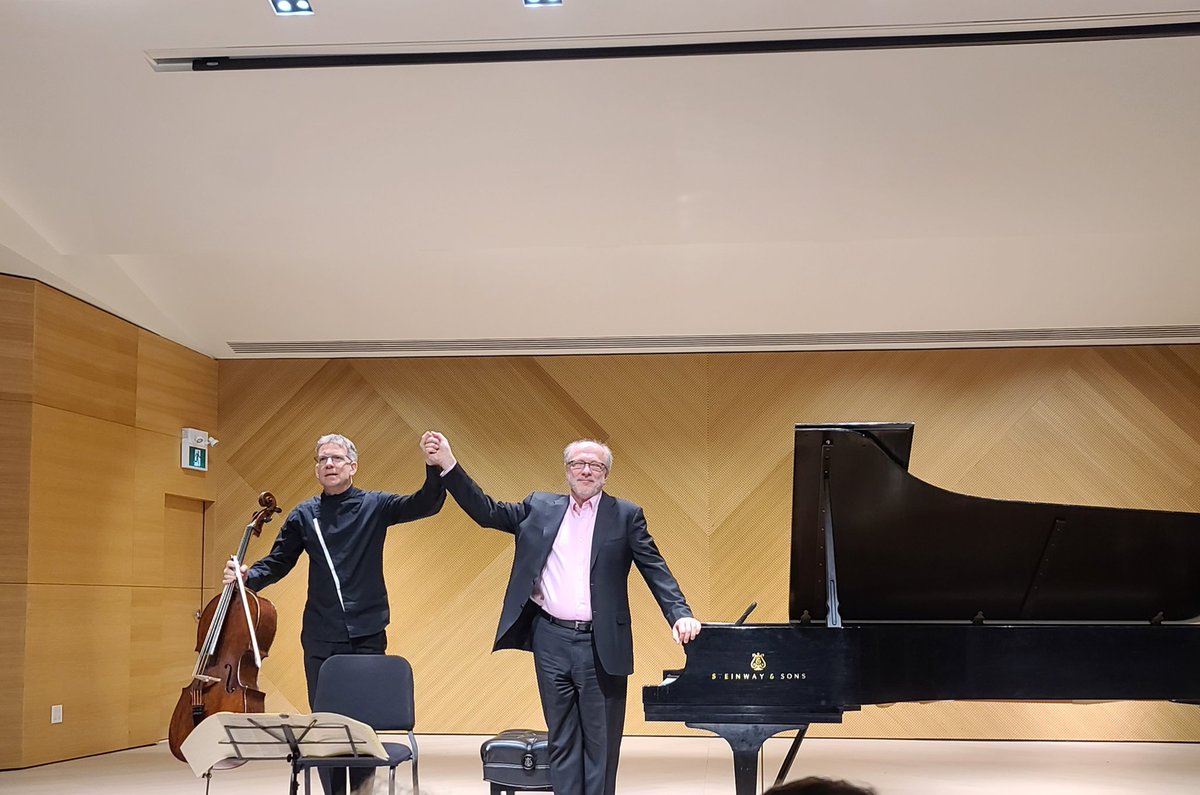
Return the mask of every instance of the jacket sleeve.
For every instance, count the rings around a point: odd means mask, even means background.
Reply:
[[[521,522],[528,516],[530,508],[528,499],[520,503],[498,502],[486,494],[467,474],[460,463],[442,477],[446,488],[466,514],[480,526],[516,534]]]
[[[426,466],[425,481],[418,491],[410,495],[389,495],[385,511],[388,526],[433,516],[439,512],[445,501],[445,490],[439,468],[435,466]]]
[[[693,615],[677,582],[647,529],[647,524],[643,510],[636,506],[630,529],[630,546],[635,564],[647,584],[669,624],[673,626],[681,618]]]
[[[246,586],[252,590],[258,591],[278,581],[292,570],[304,550],[303,531],[303,516],[298,507],[291,512],[281,528],[268,555],[256,562],[247,572]]]

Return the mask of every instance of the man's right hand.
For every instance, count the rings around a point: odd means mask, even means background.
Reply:
[[[423,435],[421,441],[421,448],[425,455],[427,464],[440,467],[443,473],[447,472],[452,469],[457,463],[448,440],[444,435],[436,431],[426,431]]]
[[[236,563],[232,559],[228,561],[224,570],[222,580],[224,586],[235,582],[238,578],[238,568]],[[244,579],[249,566],[243,565],[240,567],[242,578]]]

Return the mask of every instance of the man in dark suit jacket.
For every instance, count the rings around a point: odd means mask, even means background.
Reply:
[[[428,463],[441,466],[445,487],[475,523],[515,535],[514,559],[493,649],[514,648],[533,651],[541,701],[548,728],[551,780],[556,795],[613,795],[623,727],[628,676],[633,670],[633,650],[627,578],[632,564],[637,566],[671,626],[675,641],[686,644],[702,630],[649,533],[642,508],[602,492],[613,459],[608,446],[589,440],[573,441],[563,453],[570,495],[535,492],[519,503],[493,501],[459,466],[444,435],[430,431],[421,438]]]

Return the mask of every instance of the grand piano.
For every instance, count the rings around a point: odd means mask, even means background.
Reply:
[[[795,426],[789,623],[774,624],[708,624],[686,650],[685,668],[665,672],[662,684],[643,688],[646,720],[680,722],[721,735],[733,748],[736,795],[755,794],[759,751],[766,738],[791,729],[799,730],[776,780],[786,776],[809,724],[841,722],[843,715],[864,705],[937,700],[1169,700],[1200,705],[1200,624],[1187,624],[1200,613],[1200,514],[1005,501],[958,494],[927,484],[907,472],[913,433],[910,422]]]

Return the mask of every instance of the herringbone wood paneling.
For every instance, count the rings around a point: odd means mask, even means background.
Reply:
[[[448,434],[460,461],[496,499],[519,500],[532,490],[562,490],[561,450],[567,441],[586,436],[607,442],[616,455],[609,491],[644,506],[652,532],[701,619],[729,622],[752,600],[760,602],[754,621],[786,621],[793,424],[848,421],[915,421],[912,473],[945,488],[989,497],[1187,510],[1200,508],[1200,349],[1186,346],[1165,347],[400,360],[222,362],[218,501],[207,547],[209,586],[235,542],[260,490],[273,489],[286,509],[318,491],[310,463],[315,437],[335,430],[356,439],[362,458],[358,485],[408,493],[420,484],[419,433],[430,427]],[[392,604],[391,650],[412,658],[418,679],[418,726],[428,732],[488,732],[508,726],[541,724],[528,654],[489,654],[512,553],[508,536],[475,527],[450,500],[437,517],[391,531],[385,563]],[[947,703],[871,708],[813,733],[844,736],[1156,739],[1200,740],[1198,711],[1164,704],[1045,705]],[[631,578],[637,656],[627,727],[631,733],[682,733],[684,727],[644,723],[638,689],[684,661],[649,593],[635,573]],[[306,703],[296,635],[305,594],[304,572],[297,571],[264,593],[280,607],[280,638],[264,673],[280,703]],[[252,544],[250,560],[265,554],[270,538]]]

